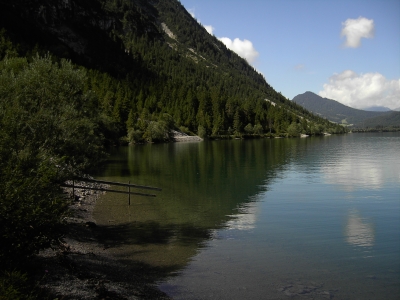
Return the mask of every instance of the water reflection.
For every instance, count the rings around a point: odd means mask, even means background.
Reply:
[[[256,204],[252,203],[252,204],[246,206],[239,209],[239,213],[229,216],[233,218],[227,222],[226,223],[226,228],[228,229],[245,230],[250,230],[255,228],[255,223],[256,225],[258,211],[259,209]]]
[[[398,267],[398,200],[398,192],[385,193],[380,190],[387,182],[400,181],[400,164],[389,160],[399,156],[390,152],[397,151],[399,144],[383,147],[378,138],[373,143],[360,139],[355,143],[350,135],[336,137],[301,139],[208,142],[192,144],[149,145],[119,149],[100,178],[160,187],[164,190],[154,199],[134,197],[129,208],[125,196],[119,201],[117,195],[108,194],[96,204],[95,219],[108,235],[103,237],[106,245],[123,258],[158,267],[168,272],[179,273],[172,282],[173,288],[182,286],[180,299],[201,299],[201,295],[209,299],[281,299],[287,297],[322,299],[328,298],[349,299],[361,290],[367,290],[360,298],[368,298],[378,285],[365,281],[366,276],[377,274],[374,266],[367,265],[372,261],[381,267],[381,262],[357,258],[366,251],[374,251],[374,258],[385,258],[387,253],[392,255],[388,266]],[[396,286],[387,284],[376,295],[387,300]],[[348,201],[349,197],[361,201]],[[398,288],[393,294],[399,296]],[[376,147],[374,152],[368,147]]]
[[[258,201],[255,197],[266,190],[270,181],[275,179],[280,170],[288,163],[288,152],[284,151],[289,141],[274,141],[266,140],[228,141],[176,144],[148,145],[119,148],[112,157],[104,172],[96,177],[110,180],[125,182],[129,180],[136,184],[156,186],[163,189],[156,198],[131,197],[131,206],[127,207],[126,196],[107,194],[96,204],[95,217],[98,224],[107,227],[113,234],[106,239],[108,244],[113,245],[121,256],[129,256],[149,264],[178,269],[185,266],[206,242],[212,238],[215,230],[226,228],[241,230],[253,229],[257,220],[257,206],[253,204]],[[112,242],[113,236],[122,237],[120,241]]]
[[[397,161],[391,160],[398,158],[396,139],[389,140],[393,145],[393,147],[382,147],[381,145],[389,142],[384,138],[372,134],[368,135],[359,135],[363,138],[354,139],[354,135],[350,135],[343,139],[343,143],[336,150],[337,155],[331,158],[331,160],[322,163],[321,171],[325,174],[325,178],[328,183],[338,185],[343,191],[352,192],[356,190],[364,189],[377,190],[382,188],[385,183],[396,181],[400,184],[400,170],[397,166]]]
[[[393,170],[394,166],[389,165],[387,166],[380,164],[379,161],[371,162],[366,162],[361,158],[355,156],[351,157],[341,157],[335,164],[323,167],[322,170],[324,173],[326,179],[329,183],[339,185],[344,191],[350,192],[361,188],[368,187],[368,189],[380,189],[385,181],[385,178],[389,178]]]
[[[370,247],[374,245],[375,239],[375,233],[373,225],[362,218],[358,212],[354,210],[350,210],[348,214],[346,227],[345,230],[346,241],[351,245],[363,247]]]

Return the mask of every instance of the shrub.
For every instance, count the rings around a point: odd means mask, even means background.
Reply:
[[[204,137],[205,139],[207,135],[206,130],[202,125],[199,125],[198,127],[198,131],[197,133],[199,137],[204,139]]]
[[[0,274],[0,300],[22,300],[20,299],[30,300],[37,299],[36,294],[33,287],[29,283],[27,274],[17,271],[3,271]]]
[[[254,133],[254,129],[251,123],[247,124],[244,128],[244,131],[248,134],[252,134]]]
[[[168,140],[169,138],[169,129],[164,121],[158,121],[160,122],[152,121],[148,124],[148,125],[146,130],[144,134],[145,139],[149,142],[163,142]]]
[[[301,131],[301,127],[300,124],[293,122],[288,126],[287,131],[288,136],[292,137],[296,137],[300,136]]]
[[[261,124],[256,124],[253,129],[255,134],[262,135],[263,133],[263,128]]]
[[[69,62],[53,63],[50,57],[35,57],[31,63],[21,58],[4,59],[0,64],[0,264],[9,264],[29,256],[49,246],[56,244],[60,234],[59,226],[66,211],[66,200],[61,198],[60,184],[72,176],[77,175],[98,163],[103,155],[102,140],[99,135],[97,123],[96,97],[89,92],[83,93],[83,86],[86,79],[85,71],[77,69]]]

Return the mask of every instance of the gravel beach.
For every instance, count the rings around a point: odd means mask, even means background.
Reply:
[[[35,266],[40,288],[49,292],[52,299],[171,299],[155,287],[156,280],[160,279],[160,275],[154,268],[135,262],[125,262],[120,258],[116,258],[111,254],[109,246],[105,247],[100,238],[102,227],[97,226],[92,214],[96,201],[102,192],[79,190],[73,203],[70,207],[71,214],[65,227],[65,235],[59,248],[42,251],[33,262]]]

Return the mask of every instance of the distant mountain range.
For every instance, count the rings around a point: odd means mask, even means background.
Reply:
[[[381,107],[368,108],[371,110],[361,110],[352,108],[333,100],[321,97],[309,91],[295,96],[292,101],[317,115],[325,118],[330,121],[349,126],[360,127],[392,126],[400,126],[400,112],[383,110],[385,109]],[[381,111],[372,111],[372,109],[377,110]]]
[[[360,123],[358,127],[366,127],[370,128],[383,127],[388,127],[393,126],[400,127],[400,112],[396,111],[392,111],[391,113],[367,119],[361,125]]]
[[[369,111],[377,111],[379,112],[392,111],[390,108],[382,106],[372,106],[370,107],[365,108],[362,110]]]

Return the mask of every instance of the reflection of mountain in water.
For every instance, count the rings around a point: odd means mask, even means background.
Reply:
[[[251,204],[257,200],[257,195],[266,190],[268,183],[275,178],[289,160],[287,149],[295,140],[264,140],[228,141],[147,145],[121,148],[114,154],[101,177],[109,180],[156,186],[164,189],[154,198],[138,197],[131,199],[131,206],[127,206],[127,197],[108,193],[96,205],[95,218],[99,225],[107,229],[104,238],[106,243],[118,246],[116,251],[123,256],[130,256],[150,264],[169,266],[183,266],[212,235],[215,229],[226,227],[233,229],[249,229],[253,227],[257,216],[257,206]]]
[[[163,217],[178,223],[192,223],[202,227],[212,228],[230,219],[226,216],[232,214],[243,203],[252,201],[251,197],[265,190],[268,183],[287,161],[287,155],[285,149],[287,141],[255,140],[251,141],[227,141],[196,143],[185,143],[154,145],[147,145],[124,148],[116,155],[127,157],[125,161],[117,161],[109,165],[109,169],[105,171],[105,176],[117,176],[126,181],[130,178],[135,183],[161,187],[163,191],[157,196],[166,204],[162,209]]]
[[[186,264],[208,240],[214,237],[215,229],[226,228],[244,230],[253,229],[257,221],[258,209],[257,201],[261,194],[265,192],[271,182],[287,173],[283,171],[289,168],[302,176],[310,176],[310,184],[316,172],[324,172],[327,184],[340,185],[348,193],[359,189],[368,190],[380,188],[386,178],[399,178],[391,173],[400,172],[394,168],[395,164],[384,165],[379,162],[380,155],[397,156],[386,151],[396,151],[397,146],[385,148],[381,151],[372,148],[374,153],[380,153],[371,160],[361,160],[359,156],[368,155],[372,147],[379,147],[379,136],[369,140],[373,135],[358,136],[355,143],[352,135],[337,137],[333,136],[324,138],[232,141],[146,145],[120,148],[115,152],[101,177],[106,179],[160,187],[163,189],[156,198],[135,197],[131,199],[132,205],[127,207],[127,197],[109,193],[96,205],[95,218],[98,223],[108,228],[107,243],[116,245],[121,256],[129,256],[147,263],[168,268],[178,269]],[[371,226],[355,214],[351,214],[347,223],[346,238],[349,243],[366,246],[374,244],[374,232]],[[324,155],[329,152],[329,159]]]
[[[345,231],[346,240],[349,244],[357,246],[366,247],[374,246],[375,236],[374,230],[372,224],[365,222],[360,216],[357,211],[350,211],[348,217],[347,223]]]

